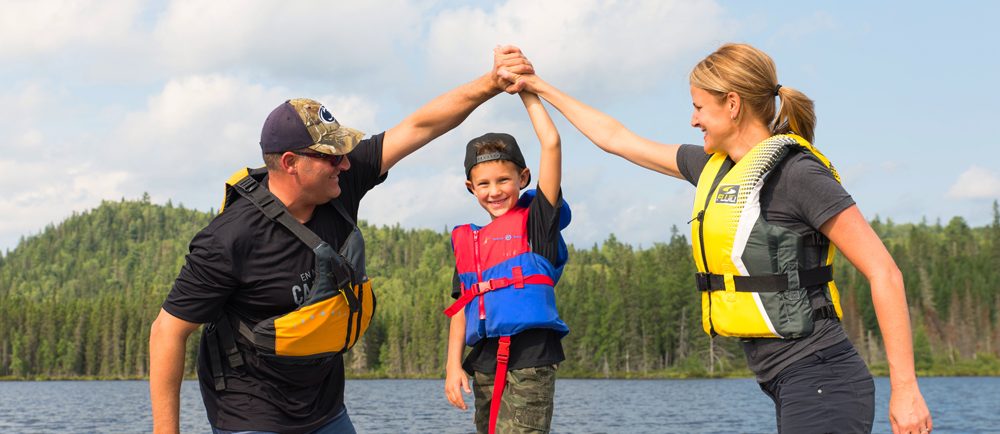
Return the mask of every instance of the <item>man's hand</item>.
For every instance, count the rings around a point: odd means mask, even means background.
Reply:
[[[512,45],[494,47],[494,63],[491,75],[492,80],[496,89],[512,94],[518,93],[523,90],[524,84],[514,80],[509,80],[503,77],[514,77],[525,74],[533,74],[534,70],[532,64],[523,54],[520,49]]]

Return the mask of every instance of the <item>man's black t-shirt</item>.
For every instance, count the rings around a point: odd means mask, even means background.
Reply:
[[[778,164],[771,172],[760,193],[761,212],[766,222],[787,228],[801,235],[816,233],[827,220],[855,204],[854,200],[819,160],[803,152],[794,152]],[[774,378],[779,372],[792,363],[848,338],[839,320],[823,319],[816,322],[813,333],[808,336],[796,339],[778,339],[770,338],[741,339],[750,370],[756,374],[758,382],[764,383]],[[710,156],[700,146],[684,145],[678,149],[677,163],[682,176],[695,186]]]
[[[550,329],[529,329],[511,337],[508,366],[509,370],[550,365],[562,362],[565,358],[559,333]],[[540,255],[554,264],[558,264],[559,239],[559,208],[552,206],[539,188],[529,207],[527,222],[527,231],[528,241],[532,252]],[[470,376],[475,371],[493,374],[496,370],[496,361],[498,338],[489,338],[478,341],[463,361],[463,367]],[[452,298],[458,298],[461,294],[461,285],[456,271],[453,280]],[[557,205],[562,199],[561,190],[556,200]]]
[[[307,246],[284,227],[270,220],[246,199],[238,198],[191,240],[186,261],[162,308],[175,317],[194,323],[210,323],[227,313],[251,324],[292,311],[302,303],[314,279],[314,254]],[[216,392],[211,374],[204,334],[198,358],[198,376],[210,423],[215,427],[230,430],[259,430],[281,432],[308,432],[324,424],[343,408],[344,369],[342,356],[319,361],[290,363],[278,357],[255,356],[251,351],[244,351],[245,366],[227,369],[226,390]],[[348,156],[352,167],[338,176],[342,194],[337,198],[356,222],[360,201],[366,192],[386,179],[381,174],[382,138],[381,134],[362,141]],[[329,204],[317,206],[306,226],[337,250],[354,228]]]

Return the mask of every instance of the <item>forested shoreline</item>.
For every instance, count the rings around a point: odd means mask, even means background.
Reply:
[[[213,213],[150,203],[147,196],[140,200],[107,201],[95,209],[71,217],[21,241],[15,249],[0,257],[0,379],[106,379],[145,378],[148,370],[148,329],[184,260],[190,238],[212,219]],[[570,261],[556,290],[561,315],[573,331],[564,340],[567,359],[560,367],[560,377],[618,377],[633,378],[746,376],[744,357],[736,339],[708,339],[700,327],[700,297],[692,285],[694,268],[685,226],[665,227],[670,241],[640,248],[620,242],[612,235],[600,245],[570,248]],[[972,228],[959,216],[945,223],[896,224],[876,219],[872,225],[888,246],[903,273],[914,332],[914,347],[918,372],[923,375],[1000,375],[1000,213],[995,202],[991,224]],[[368,269],[377,290],[378,310],[368,334],[346,357],[349,377],[442,378],[449,321],[440,311],[449,304],[453,261],[447,232],[361,225],[368,244]],[[834,274],[843,296],[844,322],[849,335],[876,374],[886,374],[884,354],[866,279],[841,257]],[[194,375],[197,333],[188,343],[187,374]]]

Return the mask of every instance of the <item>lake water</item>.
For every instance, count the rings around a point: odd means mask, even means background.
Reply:
[[[684,380],[583,380],[559,379],[552,433],[775,433],[774,406],[751,379]],[[139,433],[151,430],[148,383],[144,381],[82,381],[78,382],[0,382],[0,433]],[[465,412],[452,408],[443,397],[443,380],[348,380],[346,395],[348,409],[359,433],[466,433],[474,431],[471,409]],[[934,416],[935,433],[1000,433],[1000,377],[921,378],[920,385]],[[202,433],[210,431],[196,382],[188,381],[182,385],[181,432]],[[889,385],[887,378],[877,378],[875,433],[891,433],[887,414]]]

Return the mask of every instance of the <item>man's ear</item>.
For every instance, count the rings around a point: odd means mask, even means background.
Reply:
[[[286,174],[293,175],[297,173],[297,168],[295,164],[298,158],[293,152],[288,151],[282,154],[279,160],[281,171]]]
[[[520,189],[523,189],[527,187],[530,179],[530,171],[528,168],[524,168],[520,173]]]

